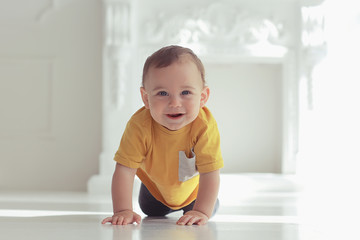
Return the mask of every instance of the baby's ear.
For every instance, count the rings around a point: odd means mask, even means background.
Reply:
[[[149,105],[148,96],[147,92],[146,92],[144,87],[141,87],[140,90],[142,99],[145,106],[145,108],[149,109]]]
[[[201,93],[201,97],[200,106],[201,108],[204,107],[209,98],[210,92],[210,91],[209,87],[204,87],[204,88]]]

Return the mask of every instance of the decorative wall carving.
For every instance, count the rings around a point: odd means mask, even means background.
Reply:
[[[142,44],[150,44],[163,45],[167,43],[178,43],[183,45],[196,46],[200,47],[199,52],[212,52],[221,51],[226,52],[243,51],[248,46],[261,44],[269,47],[274,46],[289,46],[288,37],[289,31],[286,31],[284,21],[270,16],[255,15],[249,12],[246,12],[233,4],[221,2],[215,2],[204,8],[200,9],[195,8],[188,11],[175,15],[170,15],[163,12],[159,14],[153,19],[149,21],[145,20],[141,25],[140,40]]]

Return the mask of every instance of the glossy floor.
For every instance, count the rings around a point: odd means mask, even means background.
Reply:
[[[278,179],[272,182],[271,186],[264,187],[252,178],[237,178],[237,189],[224,187],[226,180],[222,184],[222,189],[219,196],[222,204],[217,215],[205,226],[177,226],[175,223],[180,215],[175,213],[165,218],[147,218],[143,216],[142,224],[123,226],[101,225],[100,221],[105,217],[111,214],[111,202],[108,196],[91,196],[85,193],[0,193],[0,239],[26,239],[30,240],[57,239],[106,239],[110,240],[121,239],[139,240],[144,239],[184,239],[188,240],[197,239],[211,240],[215,239],[274,240],[356,239],[360,239],[357,231],[359,224],[358,219],[350,219],[351,214],[342,214],[342,206],[329,204],[325,197],[318,197],[300,190],[295,186]],[[350,209],[349,206],[342,205],[344,209]],[[140,213],[136,204],[135,210]],[[267,178],[262,183],[269,182]]]

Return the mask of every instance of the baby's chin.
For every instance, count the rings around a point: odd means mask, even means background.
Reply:
[[[185,127],[192,123],[196,118],[192,119],[194,120],[184,122],[177,124],[161,124],[160,122],[160,126],[161,125],[167,129],[171,131],[175,131],[180,130]]]
[[[162,126],[171,131],[175,131],[180,130],[185,127],[192,122],[182,122],[180,123],[172,123],[174,124],[168,123],[162,124],[160,123]]]
[[[176,126],[162,125],[162,126],[171,131],[175,131],[180,130],[187,125],[181,126]]]

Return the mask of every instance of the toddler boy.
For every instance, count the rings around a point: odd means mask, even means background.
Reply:
[[[223,161],[220,148],[220,138],[216,122],[211,113],[205,106],[210,94],[209,88],[205,84],[205,73],[203,64],[200,60],[190,49],[178,46],[168,46],[157,51],[148,58],[144,65],[141,92],[141,96],[145,106],[138,110],[130,119],[123,134],[119,148],[115,155],[116,166],[112,182],[113,216],[103,219],[103,224],[109,222],[115,225],[123,225],[141,222],[141,217],[133,211],[132,202],[132,191],[135,174],[142,182],[139,195],[139,206],[147,216],[164,216],[174,211],[183,210],[184,214],[176,223],[180,225],[206,224],[209,218],[216,212],[218,205],[217,197],[220,179],[219,169],[223,167]]]

